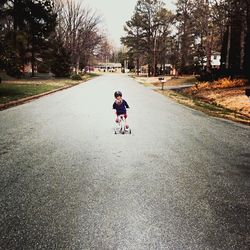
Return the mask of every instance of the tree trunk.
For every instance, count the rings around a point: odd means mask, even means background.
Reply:
[[[211,73],[211,67],[212,69],[211,60],[212,54],[213,38],[213,34],[212,32],[211,36],[208,36],[207,47],[207,56],[206,54],[207,60],[206,66],[207,68],[207,72]]]
[[[229,30],[229,26],[228,26],[222,37],[221,55],[221,59],[220,64],[221,70],[224,72],[226,69],[228,48],[228,42]]]
[[[188,25],[188,21],[186,15],[185,15],[183,23],[183,34],[181,36],[181,63],[180,68],[181,66],[181,72],[185,69],[188,62],[187,55],[188,57],[189,47],[189,41]]]
[[[248,84],[250,87],[250,1],[248,0],[246,1],[247,7],[247,31],[245,39],[244,63],[244,71],[248,79]]]
[[[35,38],[33,33],[32,35],[32,56],[31,60],[32,72],[32,77],[36,76],[35,75],[35,47],[34,49],[35,43]]]
[[[246,38],[245,38],[247,31],[247,24],[246,20],[243,20],[242,23],[241,33],[240,44],[240,68],[241,72],[244,72],[244,60],[245,50],[245,46]]]
[[[230,54],[231,46],[231,29],[232,31],[231,22],[228,26],[228,30],[227,41],[227,45],[226,58],[226,62],[225,66],[226,70],[228,70],[230,66],[229,63]]]
[[[206,0],[206,12],[207,10],[206,16],[206,20],[207,24],[206,31],[207,35],[206,40],[206,57],[207,61],[206,62],[206,71],[209,73],[211,73],[211,67],[212,69],[211,62],[212,51],[213,43],[213,28],[210,28],[209,15],[209,2],[210,1]]]
[[[153,54],[153,75],[155,78],[156,74],[156,35],[154,38]]]
[[[18,13],[16,12],[18,12],[18,8],[17,3],[18,5],[18,0],[14,0],[13,11],[13,24],[14,28],[13,37],[13,44],[14,56],[14,60],[16,64],[17,50],[17,41],[16,37],[18,24],[16,23],[18,23],[17,18]]]
[[[136,67],[137,75],[139,75],[139,66],[140,68],[139,63],[139,57],[137,57],[136,62]]]
[[[242,25],[242,23],[243,19],[240,11],[236,10],[233,14],[231,26],[230,48],[229,57],[229,66],[232,76],[240,74],[241,50],[241,35],[242,29],[241,31]]]
[[[148,77],[152,76],[151,75],[151,66],[152,65],[148,64]]]
[[[77,55],[76,62],[76,74],[80,73],[79,72],[80,60],[80,55]]]

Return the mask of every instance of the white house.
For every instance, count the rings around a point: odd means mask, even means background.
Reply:
[[[219,68],[220,66],[221,55],[220,52],[212,52],[211,59],[211,64],[212,68]],[[202,65],[206,66],[207,58],[204,58],[204,64]]]

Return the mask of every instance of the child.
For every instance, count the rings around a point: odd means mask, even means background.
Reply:
[[[119,121],[118,116],[120,115],[124,115],[125,119],[125,124],[126,124],[125,126],[127,130],[129,126],[128,125],[126,122],[127,114],[126,108],[129,108],[129,106],[125,100],[123,99],[122,98],[122,93],[119,91],[117,91],[114,93],[115,101],[113,105],[113,109],[117,110],[116,111],[117,118],[116,119],[117,124]]]

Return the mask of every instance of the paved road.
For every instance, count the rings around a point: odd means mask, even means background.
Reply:
[[[0,249],[121,249],[248,249],[250,242],[249,228],[250,224],[249,177],[250,157],[249,144],[250,130],[245,126],[210,117],[182,106],[124,76],[103,76],[81,85],[40,99],[24,105],[0,112]],[[129,119],[133,135],[113,135],[114,115],[111,109],[114,90],[123,90],[125,98],[130,105]]]

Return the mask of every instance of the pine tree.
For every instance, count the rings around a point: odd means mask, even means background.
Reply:
[[[51,33],[54,29],[56,24],[56,15],[53,11],[53,0],[1,0],[0,4],[1,10],[1,23],[3,28],[1,31],[1,35],[3,36],[8,48],[13,52],[5,55],[8,67],[6,66],[9,71],[12,66],[13,68],[13,74],[20,74],[20,69],[24,63],[25,64],[28,59],[31,60],[32,66],[32,74],[34,77],[35,58],[37,53],[42,51],[41,49]],[[25,58],[30,49],[31,54],[31,58]]]
[[[34,76],[35,68],[35,64],[36,54],[40,52],[44,42],[55,28],[56,24],[56,15],[53,11],[53,3],[49,0],[41,0],[37,1],[31,0],[27,0],[25,10],[25,19],[24,21],[26,25],[25,30],[29,37],[29,42],[31,46],[31,56],[32,72],[32,76]]]
[[[134,14],[130,20],[126,22],[125,30],[127,34],[126,36],[121,38],[122,43],[129,48],[129,53],[133,54],[136,60],[137,68],[139,63],[140,55],[143,54],[146,61],[148,65],[148,75],[150,75],[152,71],[155,76],[157,72],[157,66],[160,56],[159,56],[161,52],[165,52],[166,39],[165,39],[168,34],[168,30],[171,20],[171,12],[166,9],[164,4],[162,1],[154,0],[142,0],[137,2]]]
[[[177,9],[176,12],[177,28],[178,32],[177,36],[179,37],[178,39],[180,42],[180,56],[181,54],[180,70],[181,72],[185,72],[189,66],[195,65],[194,64],[194,55],[195,57],[194,48],[195,41],[194,30],[193,8],[192,0],[178,0],[176,4]]]

